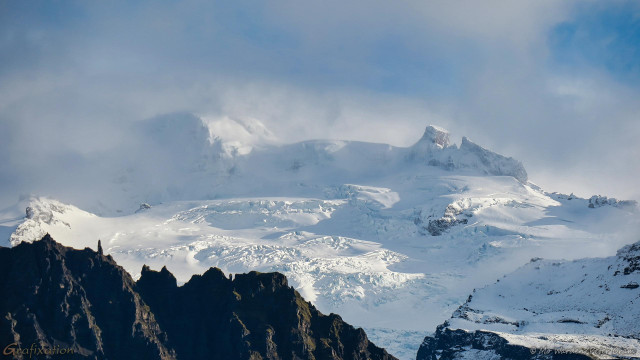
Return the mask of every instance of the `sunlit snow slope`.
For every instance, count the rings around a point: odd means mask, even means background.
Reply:
[[[373,341],[403,359],[413,358],[423,337],[450,316],[472,291],[521,266],[532,258],[569,259],[615,254],[617,248],[634,241],[638,218],[634,203],[596,197],[588,200],[559,194],[550,194],[527,182],[527,173],[518,161],[493,153],[464,138],[460,146],[450,144],[447,131],[430,125],[416,145],[405,149],[388,145],[345,141],[312,141],[280,145],[265,128],[256,123],[204,122],[193,116],[161,117],[137,126],[140,149],[131,143],[126,152],[163,159],[150,161],[128,157],[124,166],[112,165],[102,180],[76,190],[83,198],[52,194],[92,212],[45,197],[28,197],[0,213],[0,234],[13,245],[21,241],[32,241],[47,233],[68,246],[95,248],[100,238],[105,250],[136,277],[144,263],[157,270],[165,264],[182,282],[214,265],[226,272],[282,271],[305,298],[315,303],[322,312],[338,312],[349,322],[366,328]],[[231,128],[243,134],[238,141],[230,141],[230,135],[213,133]],[[96,160],[115,163],[117,154],[108,154]]]
[[[441,354],[445,349],[455,358],[492,358],[505,351],[504,346],[494,338],[492,342],[500,345],[472,349],[471,342],[498,336],[505,340],[508,344],[525,347],[525,353],[576,353],[599,359],[624,358],[640,358],[640,313],[638,309],[640,297],[640,242],[622,248],[613,257],[561,261],[534,259],[526,265],[489,286],[474,291],[468,299],[437,332],[437,341],[427,338],[418,360],[429,359],[438,346]],[[456,340],[449,336],[450,331],[458,331]]]

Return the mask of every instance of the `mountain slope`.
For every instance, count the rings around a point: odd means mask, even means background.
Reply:
[[[48,232],[74,247],[94,246],[96,239],[103,239],[105,250],[137,279],[144,263],[156,268],[168,267],[183,284],[193,275],[215,266],[230,274],[249,271],[282,272],[296,289],[322,311],[341,313],[347,321],[364,327],[370,335],[403,359],[414,358],[420,338],[448,318],[472,290],[516,269],[534,257],[572,259],[615,254],[616,249],[635,240],[635,230],[640,228],[635,204],[597,196],[590,199],[546,192],[528,181],[526,171],[520,162],[485,149],[464,138],[460,146],[450,143],[447,131],[430,125],[415,145],[405,148],[353,141],[319,140],[288,144],[276,143],[260,125],[234,125],[229,118],[208,129],[202,120],[192,115],[153,118],[134,131],[139,140],[120,155],[129,162],[128,168],[106,166],[113,172],[104,172],[109,185],[84,184],[92,191],[73,206],[49,198],[35,197],[0,213],[0,233],[11,234],[11,244],[37,239]],[[148,163],[134,155],[142,143],[144,157],[161,154]],[[242,134],[235,142],[233,134]]]
[[[640,314],[638,307],[640,300],[640,242],[620,248],[616,256],[605,258],[583,259],[570,262],[535,259],[515,272],[500,279],[496,283],[475,291],[447,322],[439,327],[434,336],[425,339],[418,354],[418,360],[429,359],[451,359],[463,356],[478,357],[521,353],[517,358],[530,358],[546,353],[550,355],[573,354],[578,358],[640,358]]]
[[[32,243],[23,243],[13,248],[0,248],[0,287],[6,295],[0,302],[0,341],[24,351],[32,347],[49,351],[62,351],[67,358],[212,359],[395,359],[383,350],[369,342],[363,330],[353,328],[336,315],[324,316],[287,285],[286,277],[277,273],[265,274],[253,273],[237,275],[233,281],[217,269],[211,268],[202,275],[195,275],[185,286],[177,287],[175,278],[165,269],[157,273],[145,267],[137,284],[111,257],[89,249],[77,250],[61,246],[48,236]],[[16,351],[13,358],[22,358],[21,351]]]

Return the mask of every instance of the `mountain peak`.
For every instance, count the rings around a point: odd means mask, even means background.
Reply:
[[[274,144],[278,142],[277,137],[259,120],[252,118],[241,118],[225,116],[217,117],[212,117],[208,116],[201,119],[208,126],[210,142],[219,142],[227,156],[232,157],[236,155],[247,155],[253,151],[256,147],[260,148],[268,144]]]
[[[446,129],[433,125],[428,125],[426,128],[424,133],[420,141],[432,144],[442,149],[447,147],[450,145],[449,138],[449,133]]]
[[[420,161],[432,166],[436,166],[447,170],[462,169],[472,169],[486,175],[499,176],[511,176],[522,183],[526,183],[528,178],[526,171],[521,162],[510,157],[507,157],[486,149],[474,143],[466,137],[463,137],[459,148],[454,144],[450,144],[448,130],[430,124],[427,126],[421,139],[414,145],[410,149],[409,158]]]

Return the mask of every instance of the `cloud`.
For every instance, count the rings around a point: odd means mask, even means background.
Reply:
[[[603,8],[616,15],[622,8],[635,15],[639,6],[626,2],[610,3],[541,1],[496,2],[434,1],[388,1],[316,2],[285,1],[241,3],[194,1],[172,2],[98,2],[66,1],[62,2],[2,2],[0,12],[0,165],[4,195],[28,190],[37,169],[53,174],[83,163],[85,157],[121,146],[130,139],[129,124],[165,113],[187,111],[205,115],[255,118],[265,123],[280,139],[343,138],[408,145],[417,140],[426,124],[435,123],[450,128],[456,140],[465,135],[490,148],[523,161],[531,177],[549,190],[640,198],[634,182],[640,172],[638,152],[638,87],[628,80],[636,69],[628,56],[638,50],[624,36],[637,30],[637,18],[597,17]],[[589,56],[607,50],[607,57]]]

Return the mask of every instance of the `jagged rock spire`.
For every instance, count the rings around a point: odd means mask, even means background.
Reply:
[[[101,244],[101,240],[99,238],[98,245],[98,253],[101,255],[103,255],[103,249]]]

